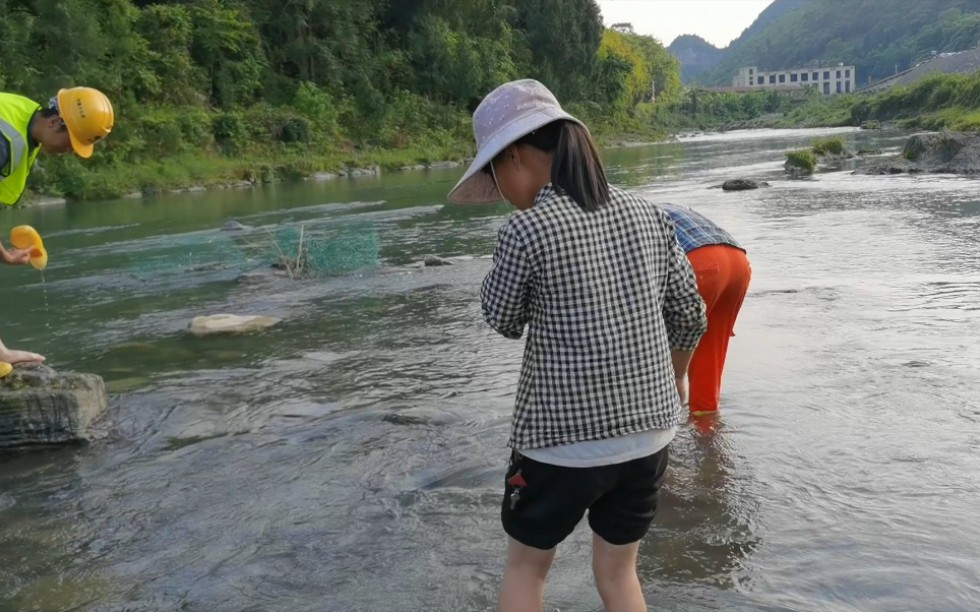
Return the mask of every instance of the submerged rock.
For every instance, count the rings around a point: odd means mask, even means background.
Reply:
[[[264,330],[281,322],[279,318],[259,315],[250,315],[218,314],[217,315],[201,316],[195,317],[188,326],[189,333],[196,336],[204,336],[218,334],[240,334]]]
[[[22,446],[52,444],[89,440],[89,427],[106,412],[107,405],[106,389],[102,378],[96,375],[70,372],[58,372],[44,364],[20,364],[8,375],[0,380],[0,450]]]
[[[253,229],[251,226],[245,225],[237,221],[233,220],[229,220],[224,223],[221,228],[221,231],[245,231]]]
[[[877,164],[873,166],[858,169],[852,174],[867,175],[890,175],[907,173],[912,174],[919,172],[914,166],[906,161],[900,159],[889,163],[883,164]]]
[[[350,177],[371,176],[375,176],[380,175],[380,166],[371,166],[366,168],[351,168],[346,170],[346,176]]]
[[[429,267],[442,266],[446,266],[453,265],[453,261],[434,255],[427,255],[423,261],[425,266]]]
[[[722,189],[725,191],[734,191],[751,190],[763,187],[770,187],[769,183],[764,181],[759,182],[748,179],[733,179],[725,181],[722,185]]]
[[[274,267],[268,267],[249,271],[241,273],[238,277],[238,282],[248,284],[253,284],[273,282],[289,278],[289,274],[285,271]]]
[[[784,169],[790,178],[799,178],[808,177],[813,174],[813,170],[797,166],[788,161],[784,163]]]
[[[339,176],[337,174],[329,172],[317,172],[307,178],[313,181],[326,181],[335,179]]]
[[[429,168],[434,169],[443,169],[454,168],[462,166],[464,162],[460,161],[452,160],[443,161],[433,162],[429,165]]]

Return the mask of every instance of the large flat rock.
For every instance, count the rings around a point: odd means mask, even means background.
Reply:
[[[216,314],[212,315],[195,317],[188,326],[189,333],[196,336],[204,336],[218,334],[238,334],[256,332],[277,325],[281,320],[273,317],[257,315]]]
[[[30,445],[63,443],[87,440],[89,426],[106,412],[107,398],[103,379],[97,375],[68,372],[58,372],[45,365],[31,364],[18,366],[7,376],[0,380],[0,450]]]

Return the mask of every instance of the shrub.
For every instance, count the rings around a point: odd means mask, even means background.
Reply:
[[[304,117],[298,116],[287,116],[282,118],[278,125],[274,130],[277,140],[284,143],[307,143],[313,140],[313,131],[309,120]]]
[[[797,151],[792,151],[787,153],[787,158],[786,165],[788,169],[793,168],[804,171],[806,173],[812,173],[816,166],[817,160],[815,154],[809,150],[801,150]]]
[[[819,139],[814,142],[812,146],[812,151],[815,155],[822,156],[830,154],[839,155],[843,154],[845,150],[845,146],[843,138],[839,137],[831,137],[823,139]]]
[[[221,113],[215,116],[212,121],[212,133],[215,141],[222,145],[233,144],[241,138],[245,132],[240,115],[236,113],[227,112],[229,113]]]

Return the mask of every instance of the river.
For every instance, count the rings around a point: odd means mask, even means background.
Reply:
[[[498,518],[507,431],[523,344],[497,337],[480,319],[479,287],[508,207],[448,205],[444,197],[462,170],[454,169],[4,212],[7,226],[29,222],[43,233],[51,257],[47,271],[4,268],[0,335],[9,346],[44,352],[53,367],[99,373],[111,391],[110,414],[97,441],[88,445],[0,456],[0,610],[282,610],[492,610],[506,546]],[[855,148],[898,150],[903,134],[844,130],[736,132],[605,152],[612,182],[637,188],[653,200],[694,206],[723,225],[747,247],[755,274],[730,349],[720,417],[702,431],[687,424],[674,441],[662,511],[641,548],[640,573],[653,610],[980,610],[980,536],[974,525],[980,496],[980,181],[940,176],[867,177],[823,170],[810,180],[783,180],[783,153],[828,133],[841,134]],[[305,280],[241,280],[241,273],[260,264],[262,236],[301,226],[344,264],[342,273]],[[601,610],[591,575],[588,530],[583,524],[561,548],[546,591],[547,610]],[[245,337],[191,338],[184,331],[192,316],[222,312],[273,315],[284,323],[264,333]],[[709,187],[742,175],[770,179],[771,188],[730,194]],[[409,265],[430,254],[454,258],[455,265],[420,269]],[[255,227],[246,236],[218,230],[228,218]]]

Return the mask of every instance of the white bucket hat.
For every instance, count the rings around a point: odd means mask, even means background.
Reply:
[[[552,92],[537,80],[525,79],[505,83],[486,96],[475,111],[473,117],[473,127],[477,150],[475,158],[466,172],[449,194],[449,199],[454,202],[465,203],[487,203],[503,200],[492,175],[480,171],[511,144],[528,134],[557,120],[569,120],[585,127],[583,123],[563,110]]]

